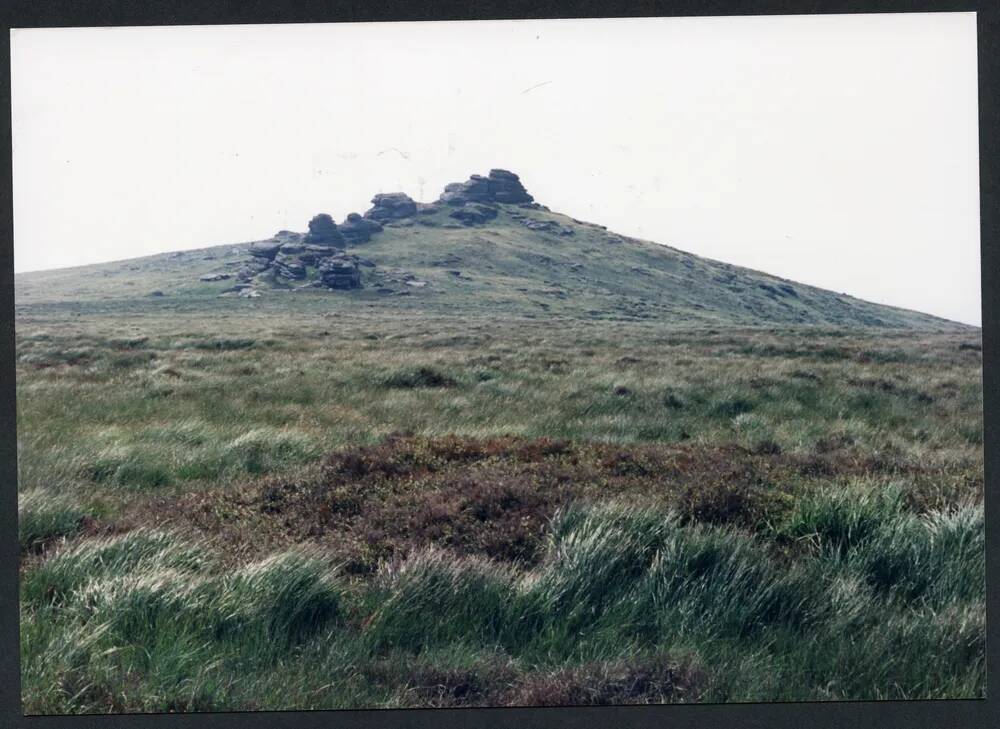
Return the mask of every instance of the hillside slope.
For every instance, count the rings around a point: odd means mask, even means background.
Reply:
[[[884,327],[928,330],[968,328],[934,316],[873,303],[697,256],[663,245],[614,234],[602,226],[573,219],[536,204],[486,201],[496,217],[464,224],[455,219],[455,205],[438,202],[381,221],[382,229],[364,242],[343,243],[349,253],[362,257],[366,265],[359,268],[362,287],[345,291],[311,288],[316,272],[311,270],[300,282],[271,278],[253,281],[260,298],[228,300],[238,272],[251,260],[248,244],[227,245],[74,268],[17,275],[16,300],[18,307],[75,308],[99,312],[126,306],[131,310],[261,306],[288,305],[290,300],[307,309],[380,308],[494,314],[517,317],[563,317],[620,320],[649,320],[680,325],[711,326],[791,326]],[[199,277],[217,272],[226,279],[203,282]]]

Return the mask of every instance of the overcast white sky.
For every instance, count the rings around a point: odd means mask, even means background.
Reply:
[[[19,30],[12,31],[15,271],[39,270],[268,237],[282,227],[301,231],[314,213],[364,212],[373,193],[403,190],[419,200],[434,200],[446,184],[498,166],[516,171],[535,198],[555,210],[604,224],[613,230],[814,285],[979,325],[980,320],[977,106],[975,14],[932,14],[835,16]]]

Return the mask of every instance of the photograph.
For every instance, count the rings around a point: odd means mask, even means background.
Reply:
[[[10,29],[15,403],[20,715],[430,709],[423,722],[448,709],[986,699],[987,662],[984,395],[977,13],[916,13],[18,27]]]

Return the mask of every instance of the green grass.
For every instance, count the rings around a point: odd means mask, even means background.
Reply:
[[[53,540],[70,536],[79,531],[87,518],[95,515],[94,510],[81,505],[72,495],[42,489],[20,492],[18,499],[18,536],[21,552],[29,552],[39,549]]]
[[[21,636],[26,659],[24,672],[33,687],[28,693],[42,689],[46,710],[101,710],[124,700],[130,707],[150,711],[182,710],[215,704],[233,677],[214,678],[210,669],[223,663],[233,667],[273,667],[305,640],[339,618],[341,591],[318,560],[297,552],[281,553],[231,572],[220,569],[205,546],[169,533],[134,532],[120,537],[79,546],[51,557],[24,586],[22,594],[30,623]],[[144,690],[129,699],[125,693],[137,673],[144,676]]]
[[[74,592],[85,586],[93,579],[100,576],[144,571],[164,567],[195,573],[202,565],[203,555],[197,547],[187,546],[165,533],[146,530],[137,530],[123,537],[85,540],[58,552],[56,556],[46,560],[26,574],[21,586],[21,598],[28,604],[47,605],[60,604],[71,598]]]
[[[724,701],[827,698],[819,688],[842,684],[834,695],[872,698],[938,696],[982,681],[982,592],[983,563],[970,555],[982,553],[981,509],[961,514],[932,514],[926,525],[896,546],[919,553],[930,549],[945,522],[970,543],[967,549],[931,566],[925,582],[944,585],[945,602],[930,601],[909,582],[915,571],[903,569],[893,576],[872,573],[867,546],[843,565],[832,564],[824,553],[808,552],[787,563],[774,558],[774,545],[727,528],[679,525],[675,517],[627,508],[571,511],[555,527],[552,551],[538,571],[515,579],[474,562],[454,564],[431,552],[390,574],[387,601],[370,628],[378,644],[421,649],[462,638],[481,642],[484,647],[500,645],[527,665],[551,667],[628,657],[645,650],[698,645],[713,671],[702,679],[704,696]],[[743,661],[761,660],[772,674],[761,685],[733,690],[728,674]],[[860,632],[876,642],[844,640],[845,628]],[[936,661],[906,660],[925,650],[935,650]],[[870,683],[874,676],[893,676],[891,684]],[[900,539],[889,535],[896,525],[885,525],[879,537]]]
[[[23,686],[30,713],[969,697],[985,694],[982,361],[967,332],[817,328],[746,328],[692,321],[686,326],[648,320],[530,319],[501,308],[488,315],[415,309],[417,294],[371,310],[362,296],[331,315],[311,293],[288,302],[217,300],[210,291],[166,312],[93,299],[78,306],[27,298],[18,313],[18,406]]]
[[[375,305],[381,312],[444,315],[460,311],[475,315],[551,321],[563,318],[596,322],[665,322],[675,327],[816,326],[827,328],[906,328],[973,333],[973,329],[927,315],[880,305],[697,256],[663,245],[617,235],[555,212],[502,205],[497,216],[485,226],[455,226],[447,207],[433,214],[419,216],[419,225],[391,225],[352,251],[377,264],[364,270],[365,288],[348,293],[278,291],[269,287],[260,299],[217,298],[234,280],[205,283],[197,278],[207,272],[234,272],[248,259],[247,244],[227,245],[49,272],[20,274],[17,283],[18,302],[64,319],[80,313],[122,317],[190,314],[210,309],[216,318],[240,318],[250,313],[287,311],[291,297],[297,310],[362,314]],[[768,342],[746,345],[749,354],[834,362],[855,355],[834,343],[817,347]],[[256,349],[254,338],[237,331],[192,346],[204,349]],[[871,362],[892,363],[913,353],[877,347],[859,354]],[[529,230],[515,215],[553,223],[573,233],[565,236]],[[427,287],[416,289],[400,283],[400,271],[427,282]],[[406,296],[378,294],[381,287]],[[153,290],[161,290],[166,296],[149,297]]]
[[[234,570],[225,569],[213,547],[179,534],[139,532],[65,549],[37,568],[24,593],[27,703],[30,711],[184,710],[247,706],[257,708],[417,704],[538,703],[582,680],[578,695],[628,702],[655,700],[763,701],[844,698],[914,698],[983,693],[982,507],[915,517],[899,513],[876,527],[877,535],[843,553],[809,548],[779,560],[780,542],[719,525],[684,525],[677,515],[648,508],[608,504],[600,506],[576,505],[560,513],[553,527],[548,555],[535,569],[523,573],[482,559],[459,559],[435,549],[383,568],[371,582],[353,583],[314,553],[287,550]],[[930,562],[923,588],[914,590],[912,568],[891,572],[872,567],[882,539],[893,540],[893,553],[922,554]],[[606,672],[647,671],[656,662],[660,678],[631,695]],[[406,688],[430,672],[438,688],[418,700]],[[246,684],[272,687],[256,696],[245,692]],[[376,676],[389,683],[362,688]],[[274,693],[279,675],[285,691]]]

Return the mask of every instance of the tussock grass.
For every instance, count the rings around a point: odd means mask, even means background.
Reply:
[[[21,552],[36,550],[55,539],[72,535],[81,529],[86,519],[94,514],[94,511],[83,506],[72,495],[39,488],[21,492],[18,496],[18,536]]]
[[[942,695],[955,686],[982,686],[982,592],[983,564],[974,560],[959,571],[969,583],[958,590],[946,583],[947,598],[937,603],[913,588],[906,570],[875,585],[865,557],[878,548],[860,540],[845,561],[831,552],[809,551],[789,563],[777,557],[777,545],[727,527],[682,524],[676,515],[622,506],[576,507],[561,514],[553,530],[553,547],[543,565],[516,579],[502,570],[488,570],[477,560],[447,560],[438,551],[419,555],[381,575],[385,602],[368,629],[379,648],[402,647],[417,651],[463,639],[503,648],[532,665],[561,665],[633,655],[643,645],[700,646],[702,659],[722,658],[727,668],[710,670],[702,689],[726,700],[771,697],[761,686],[733,688],[722,674],[765,649],[767,670],[780,672],[783,695],[818,698],[840,683],[831,696],[861,695],[881,698]],[[975,507],[951,514],[932,514],[921,520],[926,533],[912,535],[908,548],[920,553],[944,532],[975,533]],[[949,666],[915,660],[925,650]],[[948,580],[944,573],[931,569],[928,581]],[[940,564],[942,570],[958,567],[957,563]]]
[[[373,612],[366,634],[376,650],[397,646],[417,651],[425,647],[455,641],[494,642],[510,628],[510,602],[514,595],[514,581],[512,575],[486,562],[472,559],[457,561],[442,552],[432,550],[415,556],[401,564],[388,567],[380,577],[379,607]]]
[[[375,579],[349,590],[317,553],[283,552],[233,571],[222,570],[211,547],[172,534],[142,531],[110,539],[84,541],[60,551],[31,572],[23,594],[29,617],[24,639],[29,706],[101,710],[117,706],[113,688],[124,680],[125,666],[141,671],[143,691],[122,704],[135,708],[210,708],[231,705],[239,693],[232,677],[282,670],[294,676],[293,696],[308,697],[321,677],[293,668],[299,656],[349,654],[356,672],[320,704],[341,705],[362,695],[355,682],[386,673],[386,660],[396,663],[397,691],[378,700],[422,705],[545,704],[573,695],[583,703],[794,698],[887,698],[941,696],[958,691],[982,693],[984,682],[983,564],[976,561],[983,510],[977,506],[919,516],[900,511],[849,546],[805,548],[794,559],[780,558],[781,542],[730,527],[685,522],[675,513],[622,504],[574,505],[558,513],[544,561],[525,573],[482,558],[461,558],[433,549],[384,566]],[[915,558],[930,566],[925,582],[915,586],[913,569],[887,570],[870,559],[887,553],[878,540],[893,539],[902,563]],[[229,679],[218,680],[197,669],[208,659]],[[85,675],[93,682],[70,697],[64,688]],[[432,687],[412,683],[422,676],[438,681]]]
[[[909,602],[918,601],[940,605],[950,600],[976,601],[985,599],[983,579],[985,572],[985,532],[982,506],[968,503],[915,515],[904,507],[903,492],[897,484],[881,490],[851,490],[813,494],[799,500],[786,522],[779,527],[777,536],[807,541],[822,559],[854,571],[874,587]]]
[[[933,511],[922,516],[903,514],[882,526],[873,538],[857,546],[847,556],[849,564],[877,588],[898,596],[908,602],[918,601],[934,606],[940,606],[956,600],[973,603],[985,600],[985,532],[982,506],[965,505],[945,511]]]
[[[263,473],[273,470],[281,464],[301,462],[315,455],[315,447],[308,437],[303,434],[271,428],[259,428],[243,434],[233,440],[226,449],[226,456],[236,459],[245,471],[252,474]]]
[[[806,495],[797,501],[789,517],[779,528],[779,536],[800,541],[809,541],[818,548],[840,555],[871,540],[875,534],[899,517],[903,508],[903,492],[896,484],[876,490],[867,490],[860,488],[825,491]]]
[[[150,711],[187,710],[217,706],[232,689],[234,677],[217,675],[224,665],[231,670],[271,670],[301,643],[339,620],[343,593],[323,561],[300,551],[283,552],[234,572],[223,571],[208,546],[168,532],[137,531],[111,539],[86,541],[63,551],[48,560],[26,584],[23,596],[30,622],[21,639],[26,655],[27,706],[43,712],[71,708],[77,711],[120,710],[124,706]],[[131,697],[125,694],[130,676],[142,676],[144,690]]]
[[[216,635],[239,635],[242,641],[255,633],[260,643],[274,645],[279,651],[301,640],[341,615],[342,588],[332,579],[329,570],[318,557],[294,551],[275,554],[262,561],[248,566],[211,584],[207,589],[216,621],[213,627]]]
[[[202,567],[205,559],[203,551],[198,545],[185,544],[183,540],[164,532],[152,530],[138,530],[125,535],[108,538],[96,538],[75,543],[52,556],[25,575],[21,585],[22,600],[30,604],[46,604],[61,603],[68,599],[72,592],[98,577],[110,574],[118,575],[155,568],[170,568],[195,573]]]

